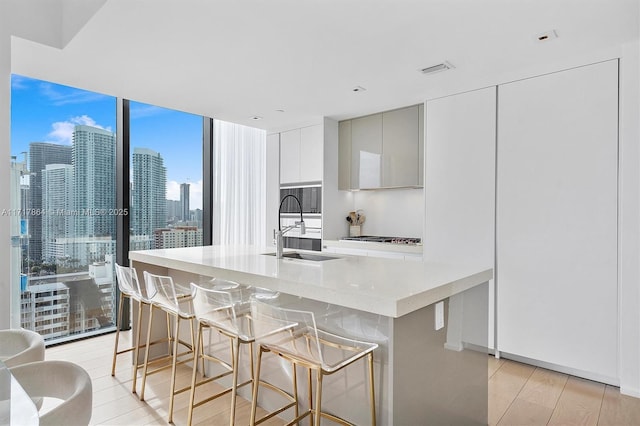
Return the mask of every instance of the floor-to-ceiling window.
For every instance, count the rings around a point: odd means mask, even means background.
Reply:
[[[130,173],[131,181],[130,238],[129,242],[130,250],[188,247],[203,245],[203,184],[202,173],[203,151],[202,117],[187,113],[131,101],[129,105],[130,110]]]
[[[14,288],[20,288],[19,297],[13,296],[20,308],[20,326],[41,333],[47,341],[58,341],[97,332],[114,326],[114,311],[115,281],[112,267],[116,251],[116,200],[116,133],[116,98],[35,79],[12,75],[11,143],[12,159],[12,207],[6,214],[12,215],[12,265],[11,276]]]
[[[11,216],[12,312],[20,312],[19,326],[40,332],[50,344],[114,329],[117,293],[113,266],[117,259],[127,264],[127,250],[185,247],[207,244],[215,237],[214,244],[264,244],[265,172],[265,131],[164,108],[121,99],[35,79],[12,75],[11,168],[11,208],[0,213]]]

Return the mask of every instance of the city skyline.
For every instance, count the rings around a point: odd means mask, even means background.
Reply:
[[[11,152],[19,161],[28,151],[31,142],[50,143],[71,147],[73,131],[76,125],[85,125],[115,132],[115,97],[34,79],[13,74],[12,79],[12,101]],[[180,184],[190,183],[190,205],[192,209],[202,208],[202,179],[200,170],[193,167],[194,156],[184,155],[189,146],[197,146],[201,152],[202,138],[202,117],[191,114],[137,102],[130,101],[132,153],[134,147],[142,147],[152,149],[158,152],[164,157],[167,170],[167,200],[180,200]]]

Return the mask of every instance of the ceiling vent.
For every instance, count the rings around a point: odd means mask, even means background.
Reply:
[[[556,31],[554,30],[550,30],[536,35],[535,38],[536,41],[541,43],[543,42],[547,42],[557,38],[558,36]]]
[[[424,74],[431,74],[452,69],[455,67],[450,63],[446,61],[445,62],[435,65],[420,69],[420,71]]]

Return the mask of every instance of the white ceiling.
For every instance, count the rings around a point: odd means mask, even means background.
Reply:
[[[516,75],[525,76],[532,70],[544,71],[544,65],[614,47],[638,38],[638,0],[241,0],[109,0],[62,50],[16,37],[12,41],[12,72],[135,100],[272,130],[319,122],[323,116],[341,119],[418,103],[432,97],[501,82]],[[457,68],[429,76],[421,75],[419,69],[448,60]],[[547,43],[535,43],[534,35],[554,28],[560,37]],[[365,86],[366,92],[352,93],[353,86]],[[256,114],[264,119],[257,121],[249,119]]]

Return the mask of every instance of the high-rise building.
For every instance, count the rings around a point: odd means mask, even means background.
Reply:
[[[181,220],[181,205],[180,201],[176,200],[166,200],[167,210],[167,224],[171,224]]]
[[[115,133],[102,129],[78,124],[74,129],[73,137],[72,162],[74,169],[74,211],[79,213],[74,218],[74,237],[103,236],[110,236],[115,240],[116,217],[108,212],[116,208],[116,163],[115,159],[116,147]]]
[[[193,212],[192,217],[192,221],[196,223],[197,228],[202,228],[203,216],[203,211],[200,209],[195,209]]]
[[[39,333],[46,340],[67,336],[69,333],[69,289],[63,282],[52,282],[32,285],[25,291],[21,293],[21,327]]]
[[[190,220],[190,210],[189,201],[190,193],[189,195],[190,189],[190,184],[186,183],[180,184],[180,202],[181,216],[181,220],[186,222]]]
[[[155,229],[167,227],[166,178],[166,170],[162,156],[155,151],[145,148],[134,148],[132,164],[133,168],[133,183],[131,213],[131,226],[134,235],[145,235],[152,236]]]
[[[41,173],[42,179],[42,207],[45,213],[42,216],[42,260],[51,262],[56,260],[56,253],[54,247],[55,240],[58,238],[65,238],[72,233],[73,216],[68,214],[72,210],[73,198],[73,166],[66,164],[48,164]]]
[[[203,231],[195,226],[178,226],[173,228],[158,229],[154,230],[155,248],[178,248],[200,246],[203,244]]]
[[[27,208],[34,212],[39,212],[42,208],[42,172],[48,164],[72,164],[72,147],[58,144],[39,142],[32,142],[29,146],[29,200]],[[30,214],[27,216],[30,239],[29,240],[28,252],[30,258],[36,260],[40,260],[42,256],[42,216],[37,214]]]

